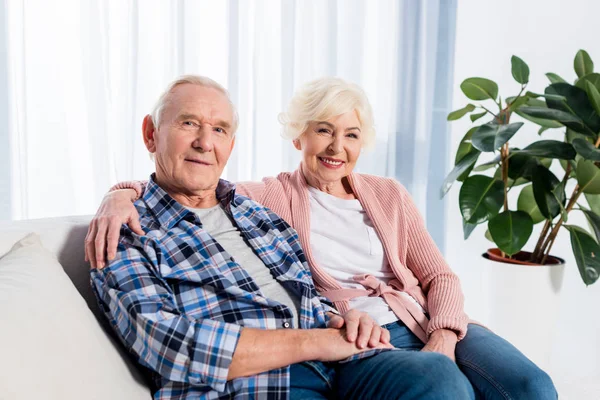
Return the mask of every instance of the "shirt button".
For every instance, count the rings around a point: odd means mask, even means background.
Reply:
[[[290,327],[290,325],[287,321],[282,324],[283,328],[287,328],[286,329]]]

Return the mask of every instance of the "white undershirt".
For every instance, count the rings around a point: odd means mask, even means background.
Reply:
[[[230,217],[220,204],[211,208],[201,209],[185,207],[198,215],[203,225],[203,227],[252,278],[262,293],[265,298],[272,300],[285,305],[290,309],[293,315],[293,327],[299,327],[298,317],[300,310],[300,299],[288,292],[283,285],[272,276],[269,269],[246,242],[243,235]]]
[[[362,285],[354,280],[352,276],[366,274],[372,275],[386,284],[395,277],[384,254],[382,243],[378,237],[371,221],[358,200],[348,200],[339,198],[313,188],[309,187],[311,219],[310,244],[315,261],[326,272],[338,281],[343,288],[364,289]],[[350,307],[367,313],[380,325],[386,324],[399,320],[383,298],[363,296],[349,300]],[[405,292],[401,293],[418,305],[417,301]]]

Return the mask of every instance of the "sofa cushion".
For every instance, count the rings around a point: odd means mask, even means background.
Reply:
[[[0,386],[3,398],[19,400],[37,398],[56,399],[151,399],[150,392],[139,373],[120,348],[103,330],[65,273],[54,255],[42,246],[39,236],[31,233],[16,244],[0,260],[0,340]]]

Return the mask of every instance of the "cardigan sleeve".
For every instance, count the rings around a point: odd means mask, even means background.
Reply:
[[[409,193],[403,186],[396,182],[400,191],[405,219],[407,223],[407,267],[413,272],[420,283],[427,300],[430,320],[427,331],[428,337],[434,331],[440,329],[449,329],[456,332],[460,341],[466,335],[468,322],[468,318],[464,311],[464,298],[458,277],[449,267],[426,228],[424,221]]]

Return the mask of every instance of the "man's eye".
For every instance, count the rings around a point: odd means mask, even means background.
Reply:
[[[214,130],[215,131],[221,133],[225,133],[225,130],[224,129],[219,127],[215,127]]]
[[[196,125],[193,121],[185,121],[184,120],[183,125],[192,127]]]

